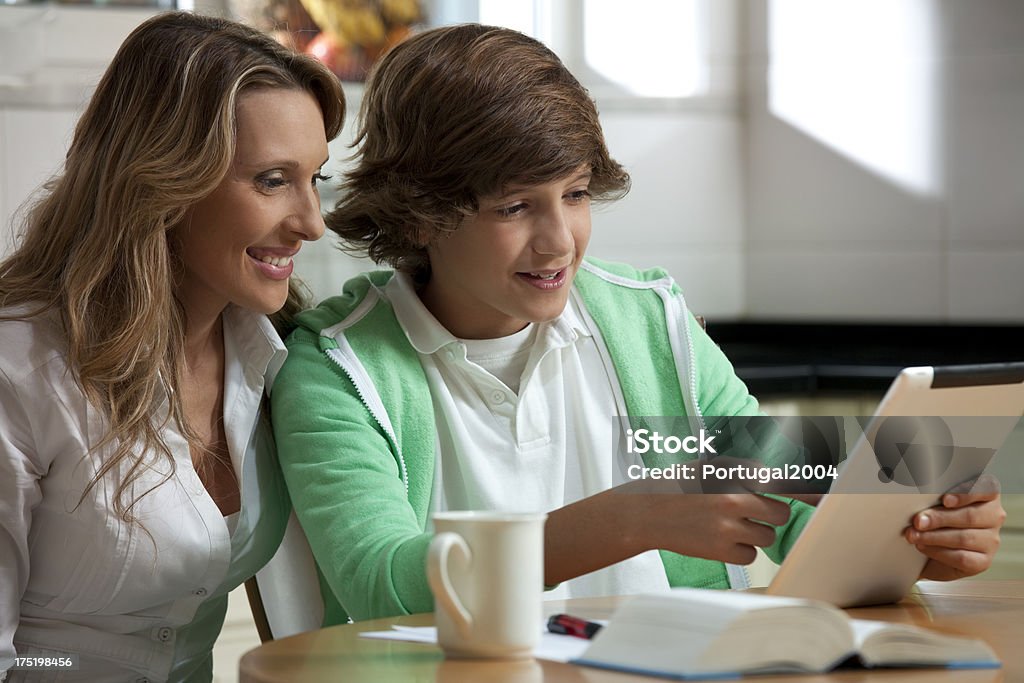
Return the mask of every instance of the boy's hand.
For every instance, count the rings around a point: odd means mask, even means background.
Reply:
[[[757,547],[768,547],[776,540],[775,526],[784,524],[790,516],[790,506],[785,502],[751,492],[752,483],[742,481],[708,482],[714,493],[703,491],[700,482],[684,482],[662,479],[638,479],[549,512],[545,528],[545,584],[552,585],[603,568],[648,550],[663,549],[691,556],[740,564],[754,562]]]
[[[690,480],[635,480],[616,489],[623,504],[630,509],[630,517],[640,523],[633,536],[641,542],[643,550],[662,549],[690,556],[738,564],[750,564],[756,557],[756,548],[772,546],[776,537],[775,527],[786,523],[792,513],[789,504],[757,493],[771,487],[756,480],[737,476],[719,477],[711,475]],[[757,468],[763,466],[759,462],[720,455],[699,465],[712,465],[726,472],[732,467]]]
[[[977,574],[988,569],[1000,544],[1000,529],[1007,515],[1001,504],[998,481],[989,475],[984,475],[966,490],[954,490],[944,495],[940,505],[918,513],[905,531],[906,539],[930,559],[921,572],[921,579],[952,580]]]

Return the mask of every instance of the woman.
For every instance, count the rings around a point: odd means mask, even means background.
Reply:
[[[0,617],[0,672],[18,657],[78,657],[77,671],[47,671],[48,680],[211,680],[212,647],[223,621],[228,593],[270,559],[280,540],[290,508],[260,407],[286,352],[268,315],[279,325],[302,304],[291,280],[292,259],[303,241],[319,239],[324,230],[316,184],[345,114],[339,82],[317,62],[290,52],[251,28],[217,19],[172,12],[153,18],[132,32],[113,60],[75,131],[64,169],[31,211],[19,249],[0,265]],[[41,673],[14,670],[9,681]]]

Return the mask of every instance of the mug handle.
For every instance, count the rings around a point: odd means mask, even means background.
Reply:
[[[470,549],[463,538],[458,534],[451,532],[441,532],[433,538],[429,546],[427,560],[427,574],[428,582],[437,602],[454,622],[463,638],[470,638],[473,621],[472,615],[466,610],[453,587],[448,572],[448,559],[453,549],[457,548],[467,562],[471,557]]]

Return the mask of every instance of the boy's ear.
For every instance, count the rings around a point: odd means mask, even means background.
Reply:
[[[425,248],[430,244],[433,233],[433,231],[424,227],[420,226],[413,228],[410,237],[414,245],[419,248]]]

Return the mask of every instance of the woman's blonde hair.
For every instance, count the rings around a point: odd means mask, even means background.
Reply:
[[[67,337],[67,361],[89,402],[106,412],[110,431],[96,449],[114,444],[114,456],[100,463],[82,498],[108,473],[117,480],[113,508],[124,521],[133,521],[132,508],[143,494],[127,495],[146,466],[146,452],[161,453],[173,467],[173,457],[160,435],[165,424],[154,423],[152,412],[165,391],[171,405],[167,419],[177,421],[192,444],[196,437],[186,422],[178,388],[183,362],[185,319],[175,296],[176,267],[170,231],[182,222],[189,208],[217,187],[233,162],[236,136],[236,105],[242,92],[262,88],[298,89],[310,93],[319,104],[329,140],[337,135],[344,121],[344,102],[339,82],[321,63],[286,49],[262,33],[231,21],[174,11],[154,17],[136,28],[120,47],[76,127],[62,172],[46,184],[46,194],[29,210],[18,249],[0,265],[0,308],[27,305],[26,317],[57,310]],[[281,324],[302,307],[301,291],[292,282],[287,303],[274,322]]]
[[[429,30],[400,43],[383,57],[370,76],[362,102],[354,168],[346,173],[341,200],[326,218],[327,227],[340,236],[342,248],[426,280],[430,270],[425,244],[457,228],[464,218],[477,212],[477,199],[499,192],[508,184],[538,184],[560,178],[587,164],[591,172],[590,191],[595,201],[620,199],[629,189],[629,174],[609,155],[595,104],[588,93],[553,52],[536,40],[512,30],[473,23]]]

